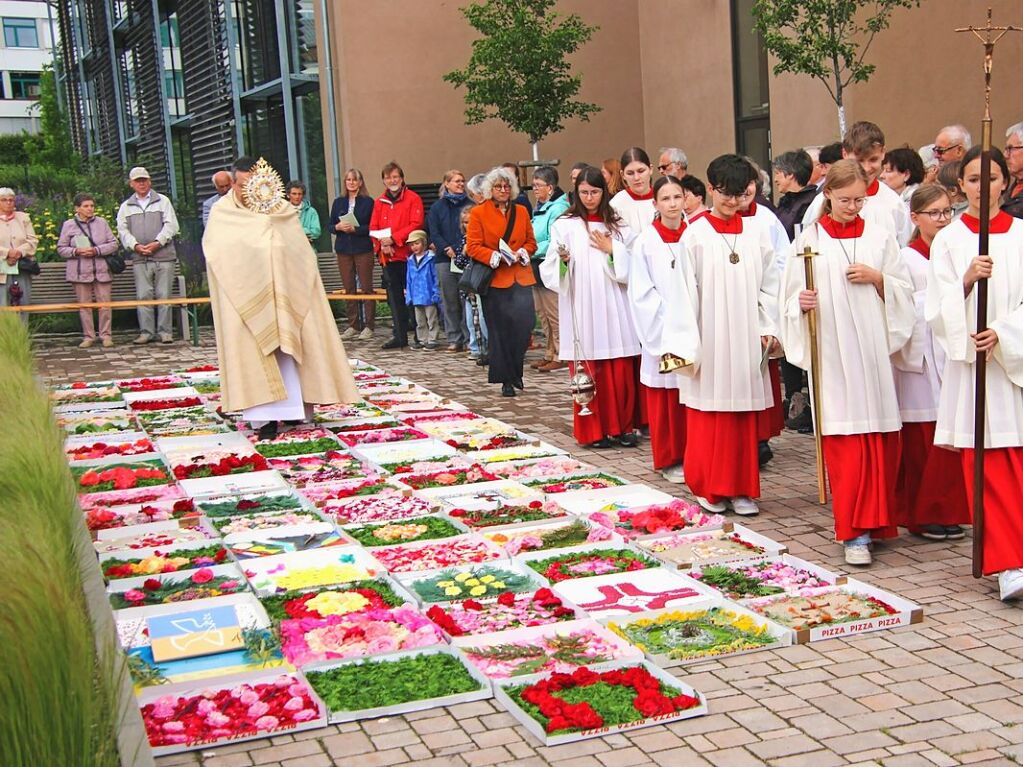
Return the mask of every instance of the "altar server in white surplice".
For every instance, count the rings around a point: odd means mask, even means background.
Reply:
[[[961,458],[957,452],[934,445],[934,438],[945,356],[925,321],[924,304],[927,288],[931,245],[938,232],[950,224],[953,217],[952,204],[946,189],[938,184],[923,184],[914,191],[909,200],[912,221],[916,227],[911,244],[902,250],[902,256],[913,281],[916,321],[911,339],[893,358],[896,388],[903,423],[901,457],[896,493],[896,522],[914,534],[932,540],[955,540],[966,537],[962,526],[970,522]]]
[[[1001,151],[992,149],[990,242],[987,257],[978,257],[979,210],[981,162],[979,146],[966,153],[959,171],[959,181],[969,203],[966,213],[939,233],[932,244],[925,316],[947,356],[938,410],[935,443],[960,449],[968,496],[972,507],[973,475],[975,358],[978,353],[988,354],[985,436],[984,503],[985,515],[984,574],[998,573],[1001,598],[1006,601],[1023,595],[1023,460],[1023,222],[999,211],[996,202],[1007,186],[1009,174]],[[976,333],[976,281],[988,277],[988,331]]]
[[[722,155],[712,162],[707,171],[713,205],[711,212],[690,224],[681,241],[698,297],[696,313],[700,336],[700,358],[689,376],[680,376],[680,399],[687,407],[687,441],[684,459],[686,482],[704,508],[719,513],[730,505],[737,514],[751,515],[759,512],[754,499],[760,495],[757,437],[757,413],[774,404],[764,351],[777,348],[777,296],[779,277],[769,235],[763,227],[747,224],[738,212],[743,195],[755,176],[751,164],[737,155]]]
[[[655,215],[654,197],[652,187],[652,167],[647,153],[641,147],[631,147],[624,152],[620,160],[622,177],[625,187],[611,198],[611,206],[635,236],[652,225]]]
[[[574,432],[578,443],[606,449],[616,443],[628,448],[639,444],[635,432],[638,368],[640,345],[633,324],[626,291],[628,255],[627,244],[633,236],[610,206],[605,181],[599,169],[587,167],[577,176],[572,207],[551,225],[547,254],[540,270],[544,284],[559,294],[560,359],[571,362],[579,360],[596,384],[596,396],[589,405],[592,415],[580,415],[579,404],[574,405]]]
[[[686,441],[686,411],[680,401],[678,373],[660,373],[660,357],[669,353],[693,363],[698,357],[699,337],[694,308],[696,303],[695,282],[686,271],[688,263],[681,255],[680,240],[686,228],[683,218],[684,190],[678,178],[667,176],[657,180],[653,187],[657,216],[652,225],[635,238],[631,250],[631,269],[628,292],[636,328],[643,349],[640,366],[640,395],[644,400],[649,424],[653,465],[668,481],[679,484],[685,481],[682,464]]]
[[[822,414],[816,414],[832,491],[836,538],[844,543],[846,563],[858,565],[871,564],[870,540],[897,536],[895,524],[895,489],[899,459],[901,422],[890,355],[902,348],[911,336],[915,322],[912,283],[894,236],[857,215],[865,203],[867,179],[857,162],[844,159],[830,166],[823,189],[826,201],[821,219],[797,237],[795,253],[801,253],[807,245],[819,255],[813,259],[816,290],[806,291],[803,260],[795,254],[787,263],[783,295],[782,343],[789,362],[809,371],[811,346],[805,312],[816,309],[821,358]]]
[[[863,121],[852,124],[842,143],[843,158],[857,160],[867,177],[866,201],[860,213],[861,218],[887,229],[895,237],[900,247],[908,244],[912,228],[905,203],[899,195],[879,180],[885,154],[885,137],[879,126],[870,122]],[[803,224],[806,229],[820,218],[825,196],[821,194],[814,199],[804,215]]]

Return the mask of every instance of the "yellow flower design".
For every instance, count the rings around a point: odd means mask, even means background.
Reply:
[[[364,609],[369,604],[369,600],[361,594],[353,593],[340,593],[332,591],[328,591],[317,595],[308,601],[305,605],[310,609],[315,610],[322,615],[341,615]]]

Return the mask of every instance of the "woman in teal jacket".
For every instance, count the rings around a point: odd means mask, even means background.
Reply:
[[[298,209],[299,220],[308,240],[312,243],[319,239],[321,232],[321,226],[318,213],[305,198],[306,188],[303,182],[295,180],[288,183],[287,195],[291,204]]]
[[[568,363],[558,360],[558,336],[559,330],[558,307],[558,294],[545,287],[539,276],[539,266],[543,261],[547,251],[552,223],[569,209],[569,198],[558,185],[559,178],[556,169],[550,166],[541,166],[533,172],[532,187],[537,202],[531,220],[538,247],[531,261],[536,281],[534,288],[534,300],[546,339],[546,346],[543,359],[530,363],[531,367],[541,372],[547,372],[565,367]]]

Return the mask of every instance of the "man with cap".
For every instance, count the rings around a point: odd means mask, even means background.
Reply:
[[[116,218],[118,237],[132,258],[137,298],[141,300],[166,299],[170,297],[174,276],[176,253],[173,239],[180,230],[173,206],[168,198],[153,191],[149,172],[144,167],[136,166],[129,171],[129,184],[135,192],[120,205]],[[170,305],[160,305],[155,313],[152,306],[138,307],[140,333],[133,343],[145,344],[157,337],[163,343],[173,342]]]

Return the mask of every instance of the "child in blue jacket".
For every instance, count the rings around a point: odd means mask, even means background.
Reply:
[[[416,320],[416,341],[411,345],[415,348],[437,350],[440,333],[439,320],[439,311],[440,297],[435,262],[435,254],[428,246],[428,236],[424,230],[415,230],[408,235],[406,242],[411,251],[406,267],[406,283],[405,296],[407,305],[413,307]]]

